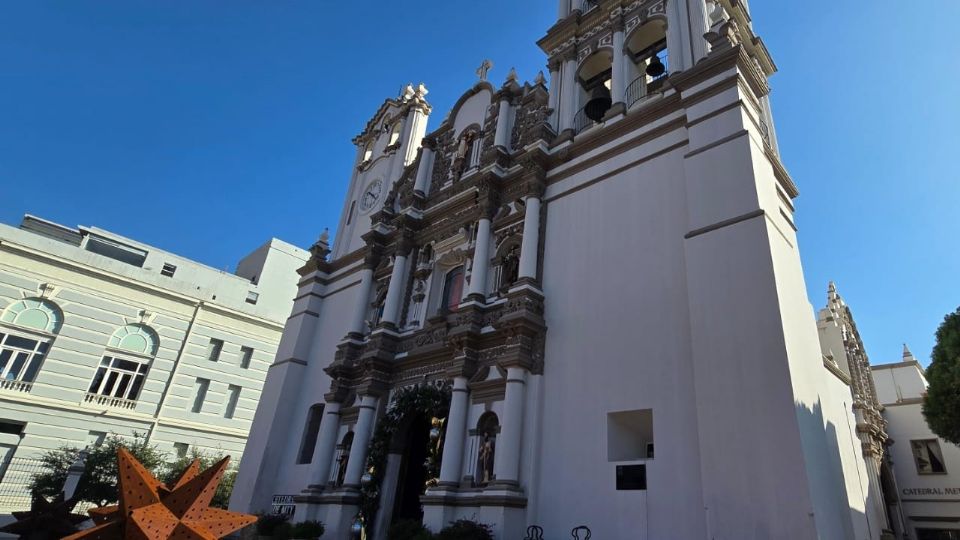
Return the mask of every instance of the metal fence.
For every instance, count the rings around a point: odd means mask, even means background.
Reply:
[[[42,461],[38,458],[29,458],[15,457],[5,462],[0,462],[0,514],[8,514],[14,511],[30,510],[31,505],[31,494],[30,487],[35,475],[46,472]],[[224,472],[223,479],[218,486],[214,500],[215,503],[226,501],[239,468],[239,462],[230,465]],[[97,505],[82,501],[74,507],[73,513],[85,515],[87,510]]]
[[[13,511],[28,510],[31,504],[30,485],[35,475],[44,471],[41,459],[31,458],[21,458],[15,457],[0,465],[0,514],[9,513]]]

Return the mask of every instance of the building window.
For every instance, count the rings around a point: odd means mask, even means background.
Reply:
[[[48,342],[39,339],[4,333],[0,333],[0,388],[5,388],[9,386],[8,382],[32,383],[42,363],[49,346]]]
[[[241,349],[241,356],[240,367],[244,369],[248,369],[251,363],[254,350],[250,347],[242,346]]]
[[[88,389],[88,393],[132,401],[136,400],[149,368],[149,361],[109,356],[104,356]]]
[[[224,413],[224,418],[233,419],[241,391],[241,386],[229,385],[228,392],[228,399]]]
[[[351,224],[356,205],[356,201],[355,200],[351,202],[350,208],[348,213],[346,225],[350,225]]]
[[[454,311],[460,304],[463,295],[464,275],[464,268],[460,266],[449,271],[445,276],[443,292],[440,307],[444,311]]]
[[[173,444],[173,446],[176,457],[179,459],[185,458],[187,454],[189,447],[187,443],[178,442]]]
[[[369,141],[365,146],[363,155],[362,164],[366,164],[372,159],[373,153],[373,141]]]
[[[218,361],[224,344],[222,340],[211,338],[209,344],[207,354],[207,358],[211,361],[215,362]]]
[[[26,424],[18,422],[0,421],[0,434],[5,434],[20,435],[24,429]]]
[[[202,378],[196,378],[194,393],[195,396],[191,411],[195,413],[200,413],[210,384],[210,380]]]
[[[324,410],[325,404],[314,404],[309,410],[300,448],[297,461],[298,464],[306,464],[311,463],[317,440]]]
[[[93,448],[100,447],[103,443],[106,438],[107,433],[98,431],[89,431],[86,440],[86,448]]]
[[[259,297],[259,293],[252,291],[248,291],[248,293],[245,301],[250,304],[255,305],[257,304]]]
[[[389,139],[388,146],[392,146],[399,143],[401,135],[402,125],[402,120],[397,120],[393,124]]]
[[[946,474],[945,464],[939,443],[937,439],[930,439],[928,440],[911,440],[911,446],[918,474]]]
[[[164,263],[161,271],[161,275],[168,277],[173,277],[176,271],[177,267],[174,265],[168,263]]]

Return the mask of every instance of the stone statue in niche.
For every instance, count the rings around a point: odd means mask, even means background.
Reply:
[[[370,316],[366,321],[367,326],[371,330],[378,325],[383,314],[384,306],[389,284],[383,281],[382,283],[378,283],[376,292],[373,300],[370,305]]]
[[[480,445],[479,454],[479,461],[478,466],[479,474],[478,482],[482,485],[488,484],[493,478],[494,451],[493,440],[489,434],[485,434]]]
[[[349,447],[345,447],[341,452],[337,459],[337,468],[336,485],[340,486],[344,484],[346,474],[350,451]]]
[[[433,254],[431,245],[427,245],[423,249],[420,254],[413,276],[414,280],[412,290],[410,307],[407,325],[409,327],[416,327],[419,323],[422,313],[427,290],[427,280],[432,273],[433,265]]]
[[[460,179],[464,172],[470,167],[476,139],[477,139],[477,132],[471,131],[462,136],[458,145],[450,172],[451,179],[455,181]]]
[[[517,281],[519,276],[520,246],[515,244],[507,252],[503,257],[501,262],[501,266],[499,290],[501,293],[505,293],[509,287]]]

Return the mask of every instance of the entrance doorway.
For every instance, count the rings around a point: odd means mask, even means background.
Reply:
[[[427,479],[426,463],[430,441],[430,421],[425,415],[419,414],[408,423],[405,435],[400,433],[403,459],[400,467],[391,523],[406,520],[421,521],[423,514],[420,497],[424,492]]]

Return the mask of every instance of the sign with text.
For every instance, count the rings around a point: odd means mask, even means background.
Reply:
[[[903,488],[901,493],[905,496],[960,496],[960,487],[945,487],[941,488]]]
[[[287,515],[292,516],[295,510],[294,495],[274,495],[272,499],[272,511],[274,514]]]

